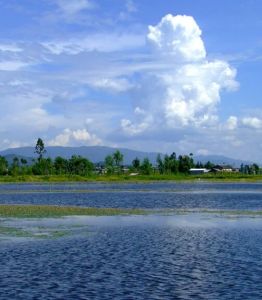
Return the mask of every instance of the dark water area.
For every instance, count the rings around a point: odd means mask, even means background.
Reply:
[[[0,259],[1,263],[0,282],[0,299],[184,299],[262,299],[262,218],[248,219],[242,218],[234,219],[216,218],[208,216],[195,215],[180,216],[98,217],[87,217],[78,219],[80,223],[89,225],[80,235],[59,239],[35,241],[7,242],[0,243]],[[76,224],[74,218],[71,223]]]
[[[120,216],[110,217],[69,217],[58,219],[0,219],[0,299],[117,299],[165,299],[262,299],[262,217],[254,217],[191,213],[175,215]],[[100,207],[183,208],[239,209],[250,210],[262,209],[262,183],[236,183],[232,184],[194,183],[161,183],[144,184],[105,184],[99,183],[69,184],[8,184],[0,185],[0,204],[44,204],[90,206]],[[54,238],[33,238],[1,236],[1,227],[8,226],[32,232],[47,232],[54,229],[69,231],[70,235]]]
[[[159,209],[163,208],[176,209],[186,208],[184,209],[204,208],[213,209],[262,210],[262,183],[204,183],[200,182],[192,183],[185,183],[159,182],[161,183],[116,184],[94,183],[66,184],[6,184],[0,185],[0,204],[28,204],[81,206],[102,207],[125,208],[136,208]]]

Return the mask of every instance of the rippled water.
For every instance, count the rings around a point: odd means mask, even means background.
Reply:
[[[47,232],[56,228],[71,233],[60,238],[0,238],[0,299],[222,299],[262,299],[262,217],[227,217],[205,214],[184,214],[186,215],[162,216],[70,217],[59,219],[28,220],[2,219],[0,225],[11,226],[32,232],[38,231]],[[262,209],[262,184],[210,184],[206,183],[188,184],[158,183],[160,184],[119,185],[115,184],[40,185],[0,185],[0,203],[76,204],[86,206],[176,208],[195,208],[200,207],[242,209]]]
[[[262,183],[204,183],[200,182],[192,183],[178,183],[167,182],[163,183],[127,184],[84,183],[80,184],[6,184],[0,185],[0,204],[35,204],[70,205],[80,206],[103,207],[140,208],[203,208],[226,209],[262,209]]]

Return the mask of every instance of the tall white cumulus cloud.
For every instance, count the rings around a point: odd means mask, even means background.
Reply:
[[[137,118],[134,125],[129,119],[122,123],[122,127],[127,134],[133,135],[149,128],[153,129],[155,125],[167,128],[180,128],[186,126],[203,127],[213,125],[217,122],[218,118],[216,114],[216,110],[220,100],[220,94],[222,90],[232,90],[237,89],[238,85],[235,79],[236,75],[236,70],[229,65],[226,61],[218,60],[208,61],[205,47],[201,35],[201,30],[192,16],[175,16],[168,14],[155,26],[149,26],[147,37],[148,42],[152,49],[153,62],[157,67],[150,73],[151,81],[140,84],[140,93],[143,95],[141,101],[136,101],[135,106],[147,113],[146,119]],[[146,122],[151,123],[146,126]],[[139,126],[140,122],[144,126]]]
[[[168,14],[163,18],[158,25],[154,26],[149,26],[149,31],[147,36],[148,40],[161,54],[168,55],[172,56],[180,62],[183,61],[198,61],[203,59],[206,55],[206,51],[201,36],[201,31],[199,27],[192,16],[180,16],[182,15],[175,16]]]

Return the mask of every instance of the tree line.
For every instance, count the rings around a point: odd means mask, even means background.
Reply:
[[[124,158],[123,154],[118,149],[111,155],[107,155],[102,163],[98,164],[93,164],[89,159],[74,154],[69,160],[58,155],[53,161],[51,158],[45,158],[46,152],[45,146],[42,139],[38,138],[35,147],[35,153],[38,157],[30,165],[25,158],[14,157],[12,162],[9,165],[5,157],[0,156],[0,175],[10,175],[14,176],[21,175],[72,175],[89,176],[95,173],[98,174],[122,174],[126,172],[136,174],[149,175],[154,173],[161,174],[188,174],[191,168],[204,168],[211,169],[215,165],[209,161],[205,164],[199,163],[201,162],[194,163],[193,154],[177,156],[175,152],[170,155],[161,156],[160,153],[156,159],[156,165],[153,165],[148,158],[141,159],[135,158],[130,166],[125,167],[123,164]],[[241,165],[240,172],[246,174],[259,174],[260,170],[259,166],[256,164],[251,165]]]

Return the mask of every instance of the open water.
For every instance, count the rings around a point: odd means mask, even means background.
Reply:
[[[68,235],[55,238],[0,237],[0,299],[224,299],[262,299],[262,218],[256,217],[193,213],[188,214],[135,216],[97,217],[70,217],[59,219],[29,220],[1,219],[0,224],[30,231],[51,231],[55,228],[67,231]],[[0,203],[74,205],[104,207],[135,207],[159,209],[172,208],[185,208],[196,209],[203,208],[231,210],[255,210],[262,209],[262,184],[216,184],[201,182],[197,183],[111,184],[72,184],[40,185],[14,184],[0,185]]]

